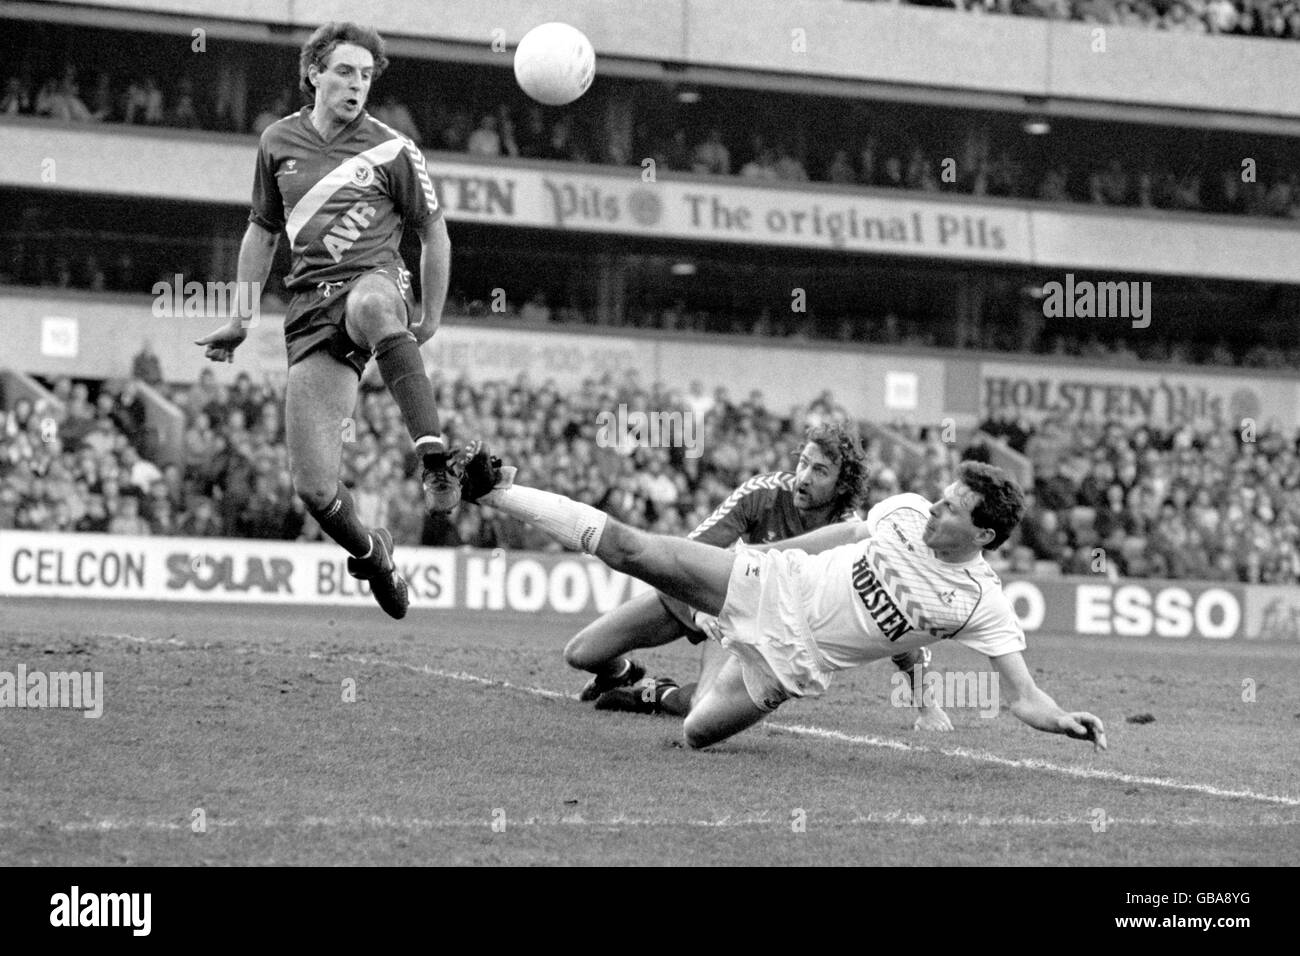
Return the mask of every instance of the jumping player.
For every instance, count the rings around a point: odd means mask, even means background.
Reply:
[[[343,424],[355,409],[359,378],[371,354],[402,413],[422,466],[427,506],[433,512],[450,512],[459,501],[459,484],[440,428],[434,392],[418,349],[439,327],[449,281],[451,241],[421,153],[410,140],[365,111],[371,84],[387,67],[384,41],[373,29],[351,23],[328,23],[316,30],[300,51],[300,90],[311,104],[271,125],[262,134],[256,163],[251,218],[240,248],[237,275],[240,290],[253,289],[257,297],[271,267],[281,231],[288,234],[293,264],[285,285],[294,295],[284,320],[288,360],[285,424],[294,489],[323,530],[349,553],[348,570],[355,577],[368,580],[378,603],[393,618],[403,618],[409,603],[406,582],[393,564],[391,535],[383,528],[366,529],[357,517],[351,495],[340,479]],[[196,341],[211,361],[229,361],[248,333],[248,316],[234,315],[225,326]],[[404,225],[417,230],[422,246],[420,273],[422,301],[417,314],[410,276],[398,251]]]
[[[857,440],[839,424],[829,423],[808,428],[795,473],[777,472],[755,476],[740,485],[688,538],[724,549],[737,543],[758,544],[787,539],[838,522],[860,520],[853,507],[862,496],[866,473],[864,456]],[[567,644],[564,653],[569,666],[595,674],[581,690],[579,700],[595,702],[596,709],[686,715],[697,684],[680,686],[669,678],[642,681],[647,671],[641,663],[624,655],[633,650],[661,646],[683,637],[693,644],[703,644],[704,670],[725,653],[695,621],[696,611],[659,592],[650,592],[632,599],[589,624]],[[898,669],[909,674],[908,686],[919,686],[930,657],[926,648],[917,648],[891,657]],[[919,711],[913,728],[940,731],[952,730],[951,722],[940,706],[917,702]]]
[[[1091,741],[1098,750],[1107,747],[1102,721],[1088,712],[1067,712],[1036,685],[1024,661],[1025,637],[1007,597],[981,552],[1001,546],[1024,514],[1023,492],[1001,469],[974,461],[961,464],[958,477],[933,505],[917,494],[895,495],[872,508],[862,523],[836,523],[788,541],[730,552],[692,541],[647,533],[625,526],[592,507],[553,493],[513,485],[514,468],[504,468],[480,445],[472,448],[462,476],[462,499],[489,504],[538,527],[568,547],[593,554],[613,569],[630,574],[719,619],[722,645],[732,653],[713,673],[705,673],[684,724],[684,740],[694,749],[717,743],[759,722],[788,699],[822,695],[836,671],[950,638],[988,656],[1001,682],[1011,687],[1011,713],[1036,729]]]

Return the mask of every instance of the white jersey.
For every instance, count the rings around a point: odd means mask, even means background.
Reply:
[[[943,639],[953,639],[989,657],[1025,650],[1025,635],[998,578],[981,555],[959,565],[942,561],[921,541],[931,506],[920,494],[894,495],[872,508],[865,519],[871,537],[803,558],[801,571],[806,585],[806,620],[817,647],[831,668],[842,669],[890,656]]]

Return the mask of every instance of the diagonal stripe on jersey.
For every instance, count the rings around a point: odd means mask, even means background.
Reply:
[[[389,162],[402,152],[405,142],[399,137],[379,144],[346,160],[315,184],[296,205],[289,216],[285,227],[291,246],[295,246],[298,235],[320,212],[325,203],[338,191],[352,183],[355,172],[363,166],[381,166]]]

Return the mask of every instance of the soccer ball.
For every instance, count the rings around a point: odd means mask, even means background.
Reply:
[[[580,30],[561,22],[548,22],[535,27],[524,35],[515,51],[514,70],[519,86],[534,100],[549,106],[566,105],[578,99],[591,85],[595,68],[595,53],[590,41]]]

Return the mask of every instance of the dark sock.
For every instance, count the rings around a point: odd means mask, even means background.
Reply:
[[[380,373],[390,393],[399,406],[409,432],[413,440],[428,436],[439,436],[441,432],[433,386],[425,370],[422,357],[413,335],[407,331],[387,336],[377,344],[374,351]]]
[[[689,712],[695,691],[698,685],[694,682],[675,688],[666,688],[659,700],[659,706],[663,712],[677,716],[686,716]]]
[[[323,531],[352,555],[359,558],[365,557],[371,548],[371,540],[368,532],[357,517],[353,500],[349,490],[340,481],[335,498],[324,510],[317,510],[308,504],[308,510],[320,525]]]
[[[608,663],[595,672],[598,676],[605,677],[620,677],[626,674],[631,665],[630,659],[624,657],[620,657]]]

